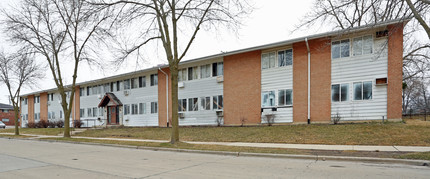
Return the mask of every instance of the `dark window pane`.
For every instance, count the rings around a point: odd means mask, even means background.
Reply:
[[[292,96],[292,91],[290,88],[289,90],[285,90],[286,105],[292,105],[293,101]]]
[[[285,105],[285,90],[279,90],[278,93],[278,105],[281,106]]]
[[[339,84],[335,84],[337,85],[332,85],[331,91],[332,101],[334,102],[338,102],[339,100],[339,89],[340,91],[339,87]]]
[[[221,95],[222,96],[218,96],[219,109],[223,109],[223,96]]]
[[[349,99],[349,95],[348,97],[349,91],[349,84],[342,84],[341,87],[341,101],[348,101]]]
[[[353,84],[353,88],[354,100],[362,100],[362,84],[361,82],[359,83],[355,83]]]
[[[363,99],[366,100],[372,99],[372,82],[370,81],[366,82],[363,82]]]
[[[288,65],[292,65],[293,61],[293,55],[292,50],[287,50],[286,53],[286,63],[287,67]]]
[[[285,61],[285,55],[284,51],[279,51],[278,54],[278,65],[279,67],[286,66]]]
[[[218,72],[217,74],[217,63],[213,63],[212,68],[212,74],[213,76],[217,76]]]

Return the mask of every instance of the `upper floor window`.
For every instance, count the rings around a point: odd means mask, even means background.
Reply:
[[[120,86],[121,88],[121,84],[122,82],[121,81],[117,81],[116,84],[116,91],[120,91],[121,90]]]
[[[353,39],[353,55],[356,56],[360,55],[371,54],[373,51],[373,39],[372,35],[367,35],[369,36],[358,37]]]
[[[84,88],[80,88],[79,93],[80,91],[80,96],[84,96],[85,93]]]
[[[139,88],[146,87],[146,76],[142,76],[140,77],[139,78]]]
[[[107,83],[103,85],[104,93],[111,92],[111,88],[109,83]]]
[[[40,103],[40,96],[35,96],[34,99],[34,103]]]
[[[222,76],[223,74],[223,62],[216,62],[218,63],[213,63],[212,66],[212,75],[215,76]]]
[[[126,79],[128,80],[124,80],[124,90],[126,90],[130,89],[130,79]]]
[[[262,69],[267,69],[276,67],[276,52],[269,52],[271,53],[266,53],[262,54]]]
[[[28,98],[24,98],[24,104],[27,105],[28,103]]]
[[[333,84],[331,90],[332,102],[347,101],[349,100],[349,84]]]
[[[292,65],[293,61],[293,54],[292,49],[287,50],[279,51],[278,52],[278,65],[279,67]]]
[[[368,100],[372,99],[372,81],[367,81],[363,82],[354,82],[353,85],[353,90],[354,100]]]
[[[331,53],[332,55],[332,59],[348,57],[350,56],[350,41],[349,39],[345,39],[347,40],[333,41],[332,44]]]
[[[131,80],[131,88],[133,89],[138,88],[138,85],[137,78],[133,78],[129,80]]]
[[[202,78],[207,78],[211,76],[211,72],[210,68],[211,70],[211,65],[209,64],[205,65],[203,65],[200,67],[201,77]]]
[[[52,94],[48,94],[48,101],[54,101],[54,93],[50,93]]]
[[[151,86],[159,85],[158,84],[158,74],[153,74],[150,76],[151,80],[150,78],[151,82]]]
[[[188,70],[188,80],[193,80],[198,79],[198,68],[196,67],[189,67]]]
[[[87,87],[87,96],[89,96],[90,95],[91,87]]]
[[[179,69],[178,72],[178,81],[186,81],[187,79],[187,68],[183,68],[185,69]]]

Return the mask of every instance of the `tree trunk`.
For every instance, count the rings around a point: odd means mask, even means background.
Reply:
[[[71,109],[67,109],[67,104],[64,100],[63,102],[62,107],[63,108],[65,120],[64,125],[64,133],[63,137],[68,138],[72,137],[70,135],[70,119],[69,121],[70,117]]]
[[[15,124],[15,135],[19,135],[19,125],[18,127],[19,114],[20,110],[19,112],[19,107],[14,105]]]
[[[171,105],[172,115],[172,127],[171,144],[175,144],[175,143],[179,142],[179,131],[178,112],[178,65],[177,63],[175,64],[168,65],[170,66],[171,86],[172,92],[171,90],[172,107]]]

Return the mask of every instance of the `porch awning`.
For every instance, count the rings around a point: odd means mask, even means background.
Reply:
[[[113,106],[121,106],[123,105],[119,99],[114,95],[116,94],[110,93],[106,93],[105,95],[100,102],[98,106],[98,107]]]

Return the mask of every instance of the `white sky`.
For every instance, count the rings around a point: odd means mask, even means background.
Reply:
[[[230,51],[289,39],[301,36],[322,32],[322,30],[314,29],[307,31],[302,31],[291,34],[291,32],[304,14],[308,12],[312,5],[313,0],[288,1],[282,0],[254,0],[256,9],[247,20],[243,22],[244,26],[239,30],[238,35],[226,32],[217,33],[200,31],[195,41],[185,59],[191,59],[220,53],[222,51]],[[130,63],[119,70],[107,71],[102,72],[101,70],[88,68],[88,65],[81,63],[78,73],[77,81],[80,82],[96,79],[128,72],[150,67],[162,63],[166,63],[165,59],[156,58],[163,55],[157,55],[157,52],[146,51],[148,56],[159,60],[152,60],[138,67]],[[47,70],[46,78],[40,80],[36,89],[25,88],[21,94],[55,87],[51,73]],[[0,84],[0,103],[8,103],[8,94],[6,86]],[[11,51],[11,47],[6,40],[7,39],[4,35],[0,37],[0,48],[6,52]],[[18,0],[0,0],[0,8],[7,7],[10,2],[18,3]],[[72,69],[68,69],[66,80],[70,85],[71,79]],[[165,53],[162,51],[158,51],[158,53]]]

